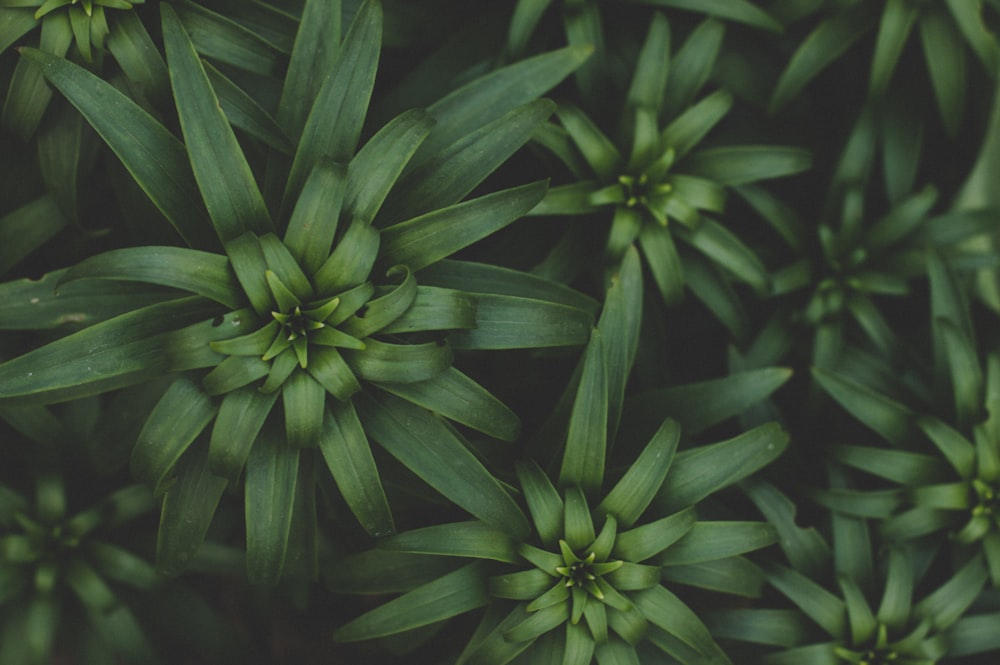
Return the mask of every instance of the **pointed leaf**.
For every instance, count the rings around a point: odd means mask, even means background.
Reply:
[[[246,463],[245,494],[245,508],[247,540],[247,575],[251,582],[257,584],[273,585],[277,582],[282,572],[288,545],[296,487],[298,481],[300,451],[275,433],[264,429],[252,449]]]
[[[680,428],[676,422],[667,418],[628,470],[600,503],[596,509],[615,516],[624,527],[633,525],[641,516],[663,485],[673,461],[680,436]]]
[[[251,385],[226,394],[220,406],[211,435],[208,460],[209,468],[213,473],[233,482],[237,480],[243,469],[251,448],[265,420],[271,411],[279,393],[264,394]]]
[[[679,565],[719,560],[757,550],[777,542],[777,531],[768,524],[752,522],[713,521],[696,523],[682,538],[667,549],[657,560],[661,565]]]
[[[563,453],[559,479],[559,486],[577,486],[587,491],[594,491],[600,488],[604,475],[607,440],[608,401],[606,365],[601,333],[595,329],[584,354],[581,377],[569,421],[566,445]]]
[[[490,599],[487,589],[485,572],[479,563],[472,563],[413,590],[396,599],[392,600],[338,628],[334,633],[334,640],[345,642],[369,639],[391,635],[434,623],[465,613],[487,604]]]
[[[216,415],[217,408],[197,382],[185,377],[181,377],[174,381],[149,415],[133,449],[131,461],[131,472],[136,479],[150,487],[157,496],[163,493],[168,476],[181,456]]]
[[[689,449],[676,455],[669,475],[657,498],[661,510],[675,511],[692,505],[716,491],[749,476],[778,457],[788,445],[789,435],[776,423],[769,423],[755,428],[726,441]]]
[[[477,521],[437,525],[413,530],[384,539],[380,542],[379,547],[390,550],[427,554],[487,559],[509,563],[517,563],[521,561],[509,537],[504,532]]]
[[[135,180],[189,245],[198,248],[213,248],[219,245],[213,233],[183,144],[149,114],[109,84],[66,60],[34,49],[24,48],[21,55],[41,67],[46,79],[62,93],[83,115],[118,157]]]
[[[245,297],[228,260],[224,256],[187,248],[146,246],[113,250],[85,259],[66,272],[60,280],[60,285],[80,279],[100,279],[138,281],[181,289],[216,301],[234,310],[243,305]]]
[[[513,536],[521,537],[529,531],[527,521],[515,503],[498,482],[463,444],[453,431],[432,414],[418,407],[388,395],[367,395],[357,406],[366,431],[391,454],[428,484],[454,503],[488,524],[497,526]]]

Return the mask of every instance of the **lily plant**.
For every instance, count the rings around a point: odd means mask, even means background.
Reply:
[[[659,12],[653,16],[615,127],[600,127],[585,110],[566,102],[557,109],[558,124],[550,123],[535,139],[562,161],[573,178],[570,183],[554,186],[531,214],[564,217],[603,218],[610,222],[604,254],[613,266],[633,242],[639,247],[662,302],[675,307],[688,287],[736,336],[745,332],[746,320],[730,282],[747,284],[763,297],[770,285],[767,269],[754,251],[718,219],[725,209],[727,194],[731,187],[796,174],[810,167],[810,153],[800,148],[769,145],[701,145],[734,106],[732,93],[720,88],[698,99],[711,74],[724,37],[724,26],[713,18],[698,24],[678,51],[672,52],[670,23]],[[546,261],[582,265],[593,259],[559,255],[573,243],[561,243]],[[579,234],[585,221],[573,221],[570,234]]]
[[[314,470],[324,461],[353,513],[372,535],[395,529],[368,438],[374,439],[413,472],[459,506],[496,524],[521,520],[514,502],[441,416],[505,441],[515,439],[520,421],[502,402],[453,366],[448,331],[467,331],[455,344],[461,348],[488,349],[583,345],[592,324],[592,301],[568,289],[510,270],[443,259],[520,218],[544,196],[545,181],[462,200],[525,142],[552,111],[552,103],[537,97],[577,67],[587,54],[575,48],[545,54],[527,64],[536,75],[526,86],[518,63],[476,80],[427,109],[407,111],[378,131],[357,151],[379,60],[382,13],[379,1],[363,2],[341,42],[339,8],[323,1],[306,3],[276,117],[296,150],[269,154],[267,176],[254,173],[181,19],[169,4],[161,5],[163,36],[183,142],[126,96],[82,68],[38,49],[21,51],[94,127],[187,246],[126,247],[87,259],[61,276],[60,285],[95,279],[141,282],[172,288],[175,298],[154,301],[25,353],[0,365],[0,391],[5,399],[46,404],[132,386],[172,372],[176,377],[150,412],[132,453],[132,472],[163,499],[157,561],[164,572],[180,572],[198,549],[225,488],[244,479],[249,576],[256,582],[275,582],[281,574],[290,542],[306,544],[288,560],[304,561],[306,572],[315,568]],[[417,283],[423,269],[436,269],[429,287]],[[460,288],[479,283],[479,294]]]

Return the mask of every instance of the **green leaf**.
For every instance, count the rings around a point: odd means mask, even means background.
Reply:
[[[566,558],[565,549],[567,545],[574,553],[579,552],[585,555],[584,549],[590,547],[595,540],[595,531],[587,500],[581,488],[575,485],[566,488],[565,494],[563,534],[566,541],[560,541],[564,561]]]
[[[608,406],[606,363],[601,334],[595,328],[583,357],[581,378],[577,389],[569,422],[567,437],[559,477],[559,486],[578,486],[589,493],[598,490],[603,482],[606,453]]]
[[[663,413],[668,413],[677,420],[685,433],[693,435],[727,419],[740,414],[767,397],[791,378],[792,370],[785,368],[762,368],[730,374],[726,377],[639,393],[626,400],[624,424],[628,426],[637,422],[647,423],[648,427],[642,429],[641,433],[648,436],[645,431],[652,428]]]
[[[382,249],[379,259],[380,265],[387,266],[403,263],[415,270],[428,266],[500,230],[531,210],[544,196],[548,181],[542,181],[490,194],[426,214],[386,228],[382,232]]]
[[[207,449],[203,446],[194,446],[180,459],[175,467],[176,482],[168,488],[163,498],[156,549],[156,566],[158,571],[166,575],[177,575],[187,567],[200,547],[215,513],[218,502],[227,484],[226,480],[210,473],[207,462]]]
[[[381,594],[406,592],[451,572],[456,568],[455,560],[445,557],[396,552],[376,548],[359,553],[338,558],[337,566],[332,566],[324,571],[326,585],[337,592],[345,594]]]
[[[503,635],[506,640],[513,643],[533,641],[542,635],[569,620],[569,608],[567,602],[545,608],[529,614],[525,619],[507,630]]]
[[[350,369],[361,379],[373,382],[391,382],[406,383],[424,381],[434,377],[448,368],[452,361],[451,347],[443,342],[430,342],[419,344],[392,344],[369,338],[365,341],[365,350],[344,349],[342,354]]]
[[[300,450],[264,428],[251,450],[246,463],[245,494],[245,505],[247,552],[247,575],[252,584],[275,585],[282,573],[288,546],[294,501],[299,473]]]
[[[629,248],[617,273],[612,275],[605,302],[597,327],[602,336],[608,382],[609,422],[609,438],[613,440],[618,431],[627,382],[638,351],[643,299],[642,273],[638,253],[634,248]]]
[[[667,418],[660,427],[635,461],[597,507],[597,511],[603,511],[615,516],[622,526],[631,526],[638,520],[661,489],[673,462],[680,435],[680,428],[674,420]]]
[[[349,218],[369,223],[374,220],[382,204],[407,164],[433,128],[435,121],[423,109],[411,109],[401,114],[388,123],[363,146],[348,164],[348,175],[344,209]]]
[[[39,20],[35,19],[32,12],[15,9],[0,8],[0,54],[5,51],[23,36],[39,25]]]
[[[981,593],[989,575],[981,557],[975,557],[965,564],[946,582],[915,605],[913,612],[918,616],[930,620],[934,627],[940,630],[948,628],[960,618]]]
[[[823,70],[844,53],[853,43],[864,35],[877,19],[877,8],[870,3],[860,3],[825,20],[805,39],[790,59],[777,84],[770,103],[770,108],[773,113],[797,96],[803,88]]]
[[[618,534],[613,551],[614,556],[626,561],[637,562],[645,561],[666,550],[689,531],[695,524],[696,516],[693,508],[687,508],[674,514]]]
[[[426,554],[486,559],[509,563],[517,563],[521,561],[508,535],[502,531],[477,521],[436,525],[413,530],[380,540],[379,547],[385,549]]]
[[[378,253],[380,242],[380,233],[370,225],[358,219],[354,219],[321,267],[312,275],[317,292],[322,296],[343,295],[341,291],[363,285],[369,278]]]
[[[670,28],[665,16],[657,11],[653,16],[637,59],[628,91],[626,97],[625,108],[629,109],[643,107],[657,113],[661,107],[667,83],[667,77],[670,67]]]
[[[359,414],[368,434],[409,469],[452,502],[488,524],[493,525],[516,537],[523,537],[529,529],[526,519],[519,508],[499,483],[464,445],[457,435],[435,416],[423,409],[388,395],[365,395],[358,401]]]
[[[904,629],[911,613],[914,582],[912,568],[908,557],[903,550],[894,547],[889,550],[884,593],[877,611],[877,619],[891,629],[900,630]]]
[[[3,387],[1,398],[40,403],[56,402],[99,393],[149,380],[183,363],[184,359],[171,342],[171,333],[162,331],[211,318],[219,312],[219,305],[198,297],[191,297],[155,304],[94,325],[0,364],[0,383]]]
[[[888,0],[882,13],[874,55],[872,59],[870,86],[871,93],[880,98],[887,90],[890,80],[920,10],[904,0]]]
[[[569,138],[601,182],[610,181],[620,175],[625,163],[618,149],[614,144],[580,108],[569,104],[562,104],[557,108],[556,113]]]
[[[657,498],[660,509],[671,512],[693,505],[716,491],[746,478],[778,457],[788,445],[789,436],[776,422],[759,426],[726,441],[685,450],[675,456],[670,473]]]
[[[966,81],[966,61],[965,50],[961,35],[957,32],[947,13],[942,8],[929,7],[921,12],[918,24],[922,44],[938,108],[946,129],[951,136],[955,136],[960,128],[964,109]]]
[[[304,4],[281,93],[276,118],[289,137],[294,141],[298,140],[319,90],[336,63],[340,47],[342,11],[340,0],[329,1],[311,0]]]
[[[504,441],[515,441],[520,433],[521,423],[517,415],[508,407],[479,384],[453,367],[449,368],[427,380],[413,383],[383,383],[379,385],[382,389],[439,415]]]
[[[284,243],[303,271],[308,274],[314,274],[328,257],[337,228],[344,196],[346,172],[342,166],[320,162],[309,175],[297,200],[284,236]]]
[[[316,98],[302,131],[285,188],[281,208],[286,211],[291,207],[310,172],[321,159],[347,164],[354,156],[374,84],[382,38],[382,4],[376,0],[367,0],[360,7],[331,66],[331,71],[316,94]]]
[[[376,224],[384,226],[456,204],[529,140],[534,132],[554,111],[554,103],[543,99],[520,106],[501,117],[452,143],[423,163],[404,174],[388,197]],[[543,192],[538,192],[538,196],[528,209],[540,200]],[[433,134],[422,145],[426,148],[433,138]]]
[[[529,273],[484,263],[446,259],[419,271],[418,278],[420,284],[463,290],[471,293],[505,295],[548,301],[569,306],[595,314],[599,307],[598,303],[592,298],[574,289],[557,282]]]
[[[753,551],[778,542],[776,530],[770,524],[753,522],[713,521],[696,523],[682,538],[667,549],[657,560],[661,565],[680,565],[719,560]]]
[[[842,463],[871,474],[887,479],[905,486],[913,487],[941,481],[949,476],[942,471],[939,457],[906,451],[889,450],[867,446],[837,445],[829,448],[832,457]]]
[[[537,568],[512,573],[494,576],[490,578],[490,593],[499,598],[518,600],[531,600],[551,591],[555,577],[555,572],[546,573]],[[557,583],[565,589],[565,583]],[[556,554],[556,559],[561,560]]]
[[[660,134],[659,142],[662,149],[673,149],[675,158],[679,159],[687,154],[727,115],[733,104],[733,97],[729,91],[720,89],[707,96],[676,117]]]
[[[783,26],[770,15],[752,3],[746,0],[630,0],[639,3],[698,12],[719,18],[726,19],[774,32],[783,32]]]
[[[186,0],[176,5],[176,10],[186,31],[190,36],[198,53],[215,61],[230,65],[242,70],[264,76],[273,76],[279,74],[284,56],[278,49],[256,34],[230,18],[200,5]]]
[[[197,382],[182,376],[174,381],[148,417],[139,435],[132,453],[131,472],[136,479],[150,487],[157,496],[165,491],[168,476],[181,456],[214,418],[218,409]]]
[[[267,110],[261,104],[229,78],[209,63],[203,63],[213,89],[218,99],[219,105],[231,125],[242,130],[252,137],[259,140],[282,154],[291,154],[293,147],[290,141]]]
[[[705,149],[692,154],[684,160],[683,167],[685,172],[712,180],[721,184],[733,186],[744,185],[763,180],[788,176],[808,170],[813,162],[808,150],[794,147],[771,145],[766,146],[740,145]]]
[[[213,428],[209,445],[208,464],[211,472],[235,483],[244,467],[251,448],[258,435],[278,396],[277,392],[266,394],[260,392],[256,387],[248,386],[228,393],[223,398]]]
[[[675,595],[661,585],[647,590],[640,591],[632,595],[633,601],[649,622],[675,637],[706,658],[714,654],[719,650],[713,638],[698,616]]]
[[[713,220],[707,218],[691,234],[685,234],[685,240],[704,254],[716,264],[726,270],[737,279],[750,285],[759,294],[765,294],[769,291],[770,281],[767,270],[759,257],[733,233]]]
[[[758,567],[743,556],[736,556],[717,560],[698,563],[666,566],[661,569],[661,577],[664,582],[680,584],[714,592],[737,595],[745,598],[758,599],[762,597],[766,580]]]
[[[167,67],[155,44],[138,15],[134,12],[128,11],[118,14],[110,25],[110,32],[107,38],[106,46],[129,80],[139,84],[145,96],[158,105],[169,100],[170,88]]]
[[[486,605],[490,600],[487,588],[485,572],[479,563],[472,563],[413,590],[376,608],[340,627],[334,633],[334,639],[341,642],[357,641],[395,634],[448,619]]]
[[[989,75],[994,78],[997,74],[998,60],[998,45],[996,36],[984,21],[983,8],[977,4],[964,3],[957,0],[944,0],[956,25],[967,43],[980,60]]]
[[[469,350],[536,348],[583,345],[588,342],[594,322],[591,312],[558,303],[538,299],[492,294],[475,294],[478,304],[476,316],[478,326],[474,329],[457,331],[449,337],[454,348]]]
[[[136,281],[181,289],[213,300],[233,309],[241,307],[244,303],[245,296],[227,259],[221,255],[185,248],[161,246],[146,246],[111,250],[85,259],[66,272],[60,280],[59,285],[82,279],[99,279]]]
[[[475,296],[458,290],[418,285],[414,302],[403,314],[381,329],[380,333],[385,334],[462,329],[471,329],[475,327],[476,305]]]
[[[564,507],[563,502],[557,490],[536,462],[530,460],[517,464],[517,476],[535,528],[543,545],[553,549],[562,533],[564,521],[563,513]]]
[[[725,27],[722,22],[712,19],[706,19],[692,30],[679,50],[674,54],[661,116],[665,118],[674,118],[691,105],[699,92],[713,75],[725,34]]]
[[[943,319],[936,322],[942,336],[950,377],[956,414],[959,425],[967,428],[981,419],[984,379],[980,362],[972,339],[968,338],[951,320]]]
[[[283,385],[281,390],[285,423],[286,440],[290,446],[302,448],[314,446],[318,441],[322,433],[326,399],[326,391],[322,385],[312,378],[307,372],[295,371]]]
[[[813,368],[812,375],[820,386],[855,417],[895,445],[900,445],[911,433],[914,415],[909,408],[854,381],[820,368]]]
[[[23,48],[22,56],[40,67],[47,80],[61,92],[82,114],[117,156],[139,185],[190,246],[207,249],[217,247],[218,243],[214,236],[183,144],[149,114],[109,84],[66,60],[35,49]]]
[[[336,401],[329,406],[324,415],[323,429],[319,441],[320,451],[346,502],[363,527],[373,536],[383,536],[395,530],[391,512],[382,485],[367,437],[352,403]]]
[[[768,581],[791,601],[827,633],[836,639],[842,640],[846,638],[846,605],[842,600],[797,571],[774,564],[767,564],[764,568]]]
[[[683,268],[671,233],[666,229],[650,224],[644,224],[638,239],[640,248],[664,303],[668,306],[677,305],[682,299],[684,283]]]
[[[723,610],[711,613],[706,619],[707,624],[711,631],[717,638],[777,646],[788,648],[808,641],[812,628],[811,623],[798,611],[789,609],[738,608]]]
[[[519,107],[531,102],[555,86],[576,69],[589,57],[593,49],[586,46],[569,46],[564,48],[525,59],[482,76],[456,90],[428,107],[428,111],[436,122],[434,129],[421,147],[414,163],[415,166],[438,155],[449,151],[450,147],[463,141],[470,135],[479,133],[481,129]]]
[[[66,226],[68,221],[63,215],[55,201],[49,196],[43,196],[20,207],[0,218],[0,274],[4,274],[11,268],[27,258],[30,254],[50,240]]]

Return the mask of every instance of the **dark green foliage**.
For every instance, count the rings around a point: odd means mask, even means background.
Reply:
[[[1000,304],[1000,116],[998,0],[0,0],[0,663],[369,663],[617,665],[921,665],[995,662],[1000,646],[1000,352],[996,334]]]

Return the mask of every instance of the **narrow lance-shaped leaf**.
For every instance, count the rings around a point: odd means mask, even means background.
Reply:
[[[486,559],[510,563],[517,563],[521,561],[509,536],[504,532],[477,521],[442,524],[408,531],[380,541],[379,547],[384,549],[434,555],[455,556]]]
[[[553,101],[542,99],[517,107],[503,116],[452,143],[419,166],[404,174],[386,201],[382,214],[375,223],[382,226],[456,204],[527,142],[535,131],[551,114],[554,109]]]
[[[382,38],[382,4],[376,0],[367,0],[360,7],[331,66],[331,73],[317,92],[315,102],[303,127],[282,199],[282,211],[290,209],[308,175],[319,160],[326,159],[345,164],[353,157],[367,110],[374,83]]]
[[[319,441],[319,448],[340,491],[351,510],[366,531],[373,536],[383,536],[395,531],[394,523],[368,439],[351,401],[335,401],[325,412],[322,432]]]
[[[380,383],[382,389],[452,420],[504,441],[514,441],[520,432],[522,422],[513,411],[479,384],[453,367],[427,380],[413,383]]]
[[[220,245],[213,233],[183,144],[144,110],[109,84],[69,61],[35,49],[24,48],[21,55],[41,67],[46,79],[62,93],[83,115],[117,156],[139,185],[189,245],[196,248],[211,249]]]
[[[170,333],[164,332],[211,318],[219,313],[219,305],[199,297],[191,297],[166,302],[139,309],[89,327],[8,361],[0,365],[0,381],[3,385],[2,398],[44,403],[67,400],[134,384],[158,376],[183,359],[171,352]]]
[[[672,470],[657,499],[662,510],[673,511],[692,505],[714,492],[749,476],[778,457],[788,445],[789,436],[776,422],[760,426],[726,441],[694,448],[679,453],[674,460]]]
[[[276,434],[265,429],[252,448],[248,459],[245,483],[245,510],[247,534],[247,574],[252,583],[275,584],[281,575],[286,555],[299,468],[299,449],[293,447]]]
[[[132,454],[131,471],[136,478],[145,483],[158,495],[164,490],[164,482],[178,459],[215,416],[216,408],[197,382],[183,376],[176,379],[154,408],[140,433]]]
[[[563,502],[557,490],[536,462],[530,460],[517,465],[517,475],[536,530],[543,544],[547,547],[554,547],[562,532],[563,520]]]
[[[608,405],[606,364],[602,336],[595,328],[583,357],[582,372],[569,422],[566,445],[563,453],[559,481],[560,486],[578,486],[590,492],[599,489],[603,480],[606,454]]]
[[[485,522],[496,526],[516,537],[523,537],[528,531],[528,524],[520,509],[498,482],[463,444],[456,434],[431,413],[397,398],[383,394],[366,396],[359,400],[359,412],[366,431],[391,454],[432,487],[454,503]]]
[[[242,472],[251,448],[266,418],[269,414],[278,396],[277,392],[266,394],[261,392],[254,386],[248,386],[226,394],[221,403],[210,438],[208,463],[211,472],[232,482],[236,481]]]
[[[630,526],[636,522],[662,487],[674,458],[681,430],[676,421],[667,418],[625,474],[598,505],[597,512],[603,511],[616,517],[623,527]]]
[[[228,260],[221,255],[186,248],[146,246],[113,250],[84,259],[64,274],[59,285],[81,279],[102,279],[136,281],[178,288],[213,300],[233,309],[237,309],[243,304],[245,297]]]
[[[507,66],[477,79],[453,92],[430,106],[427,110],[436,121],[435,129],[421,147],[414,166],[439,153],[485,125],[494,121],[510,111],[543,95],[576,69],[591,55],[592,47],[570,46],[565,48],[529,58]]]
[[[220,107],[210,82],[184,29],[172,7],[168,5],[162,8],[164,41],[171,80],[181,125],[194,174],[216,231],[224,244],[247,231],[266,234],[271,228],[270,217],[256,183],[233,131]]]
[[[435,120],[423,109],[411,109],[401,114],[388,123],[367,142],[351,160],[348,166],[348,177],[344,208],[349,217],[370,223],[374,220],[383,202],[398,179],[404,168],[434,126]]]
[[[351,621],[335,631],[333,639],[343,642],[362,640],[391,635],[434,623],[465,613],[489,603],[490,599],[486,584],[486,575],[480,563],[472,563],[413,590]]]
[[[210,473],[207,462],[207,451],[204,446],[194,446],[176,465],[177,480],[166,492],[162,505],[157,539],[156,560],[157,570],[168,575],[177,575],[186,568],[204,540],[206,533],[215,513],[218,502],[228,481]]]

